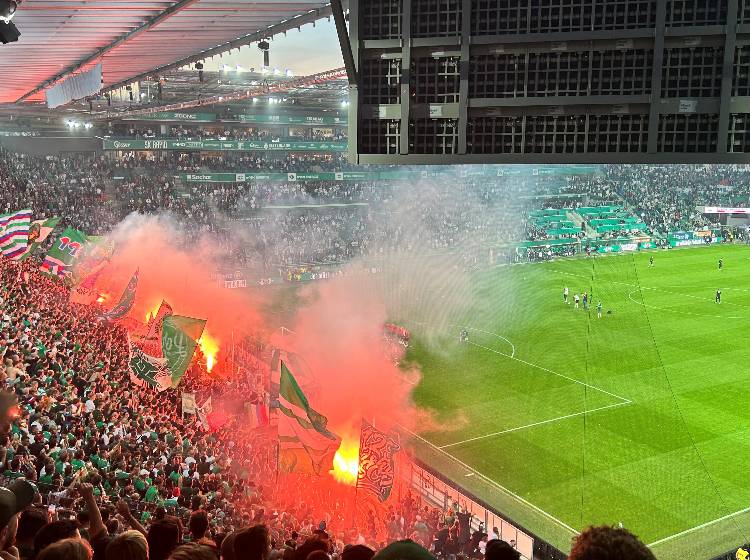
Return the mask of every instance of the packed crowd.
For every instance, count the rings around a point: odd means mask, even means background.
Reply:
[[[740,165],[690,165],[668,166],[626,165],[612,165],[605,168],[605,177],[607,188],[616,191],[650,227],[653,231],[664,234],[672,230],[687,230],[700,229],[711,224],[710,220],[696,209],[700,206],[750,207],[750,169]]]
[[[66,286],[38,272],[38,263],[0,260],[0,346],[3,363],[1,383],[17,398],[17,408],[5,396],[2,409],[8,422],[0,435],[0,463],[8,488],[0,490],[0,555],[4,559],[75,560],[204,560],[231,559],[355,560],[380,559],[422,560],[459,555],[490,560],[519,559],[514,543],[501,541],[496,527],[488,531],[457,503],[444,510],[420,503],[407,491],[378,522],[370,516],[362,527],[354,527],[345,508],[332,508],[335,497],[325,485],[311,488],[309,479],[288,477],[279,482],[274,475],[275,455],[266,433],[246,426],[231,401],[235,395],[258,399],[264,375],[257,370],[218,380],[193,367],[185,376],[182,389],[196,392],[198,403],[210,396],[225,412],[223,422],[209,428],[182,417],[176,391],[157,392],[131,383],[127,373],[128,346],[123,327],[96,320],[95,308],[70,303]],[[627,538],[627,550],[639,554],[628,558],[653,558],[646,548],[624,530],[603,528],[584,533],[570,558],[587,558],[585,548],[607,542],[609,530]]]
[[[240,255],[243,263],[263,265],[264,271],[306,263],[335,263],[358,257],[375,257],[398,250],[452,251],[460,247],[467,266],[490,262],[507,247],[524,240],[546,240],[546,231],[525,218],[531,209],[548,207],[565,208],[607,203],[623,205],[647,224],[650,232],[659,237],[675,229],[696,229],[710,223],[695,206],[723,202],[746,203],[750,194],[745,168],[738,166],[608,166],[598,175],[534,177],[528,176],[465,178],[423,178],[416,190],[410,181],[248,181],[244,183],[185,183],[175,175],[213,172],[280,173],[347,169],[343,154],[295,154],[132,152],[115,157],[78,155],[38,158],[0,151],[0,178],[12,187],[0,192],[0,210],[9,211],[31,205],[35,215],[58,215],[91,235],[105,232],[131,212],[152,213],[167,211],[187,225],[190,232],[245,231],[228,251]],[[268,210],[272,207],[296,207]]]
[[[278,130],[251,127],[199,126],[190,127],[181,125],[160,127],[159,125],[133,125],[112,127],[107,131],[110,136],[135,138],[140,139],[163,138],[175,138],[183,140],[262,141],[274,142],[290,140],[320,141],[327,142],[344,142],[348,139],[344,130],[330,128],[318,128],[309,126],[301,127],[290,127],[288,133]]]

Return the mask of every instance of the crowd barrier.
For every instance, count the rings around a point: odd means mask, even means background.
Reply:
[[[488,534],[497,526],[501,539],[509,543],[517,549],[526,560],[564,560],[568,556],[522,527],[453,481],[443,476],[418,459],[411,457],[400,462],[398,472],[399,484],[404,485],[417,494],[422,501],[434,507],[446,510],[457,503],[472,514],[472,530],[476,530],[481,522]]]

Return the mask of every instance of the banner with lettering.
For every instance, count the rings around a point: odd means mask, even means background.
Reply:
[[[190,140],[183,140],[175,138],[153,139],[122,139],[104,138],[102,150],[167,151],[177,150],[194,151],[277,151],[282,152],[289,151],[312,152],[346,152],[348,148],[346,142],[298,141],[275,142],[255,141]]]
[[[87,235],[81,231],[68,227],[60,236],[50,249],[47,254],[40,269],[44,273],[60,277],[64,277],[72,273],[73,266],[80,255],[80,252],[88,241]]]

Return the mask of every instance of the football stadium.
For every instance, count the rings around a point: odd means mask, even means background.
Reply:
[[[744,339],[750,317],[750,1],[739,0],[0,0],[0,560],[748,560],[750,556],[750,490],[743,459],[750,436],[750,349]]]

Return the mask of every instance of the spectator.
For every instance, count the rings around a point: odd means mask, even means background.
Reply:
[[[149,552],[148,543],[143,534],[135,530],[128,530],[111,540],[106,548],[106,560],[149,560]]]
[[[166,560],[172,552],[180,543],[182,539],[182,532],[181,525],[178,519],[168,516],[161,520],[154,522],[149,528],[147,537],[149,554],[149,560]]]
[[[169,557],[169,560],[217,560],[215,549],[195,543],[189,543],[176,548]]]
[[[265,525],[258,525],[238,532],[235,536],[233,550],[235,560],[267,560],[271,549],[270,533]]]
[[[88,542],[79,537],[77,538],[66,538],[53,543],[44,548],[41,553],[37,556],[37,560],[92,560],[93,556],[93,552]]]
[[[521,556],[519,552],[513,548],[510,544],[502,540],[496,539],[488,542],[486,546],[485,560],[519,560]]]
[[[569,560],[656,560],[651,550],[634,535],[626,529],[607,526],[588,527],[574,538]]]
[[[29,507],[23,511],[19,517],[18,526],[16,537],[16,547],[19,549],[20,560],[32,560],[34,552],[34,538],[40,529],[48,523],[47,511],[38,507]]]
[[[40,553],[50,545],[59,541],[71,539],[81,539],[77,522],[72,520],[59,520],[48,524],[41,528],[36,534],[34,538],[34,545],[35,557],[38,557]],[[73,547],[76,545],[69,545]]]

